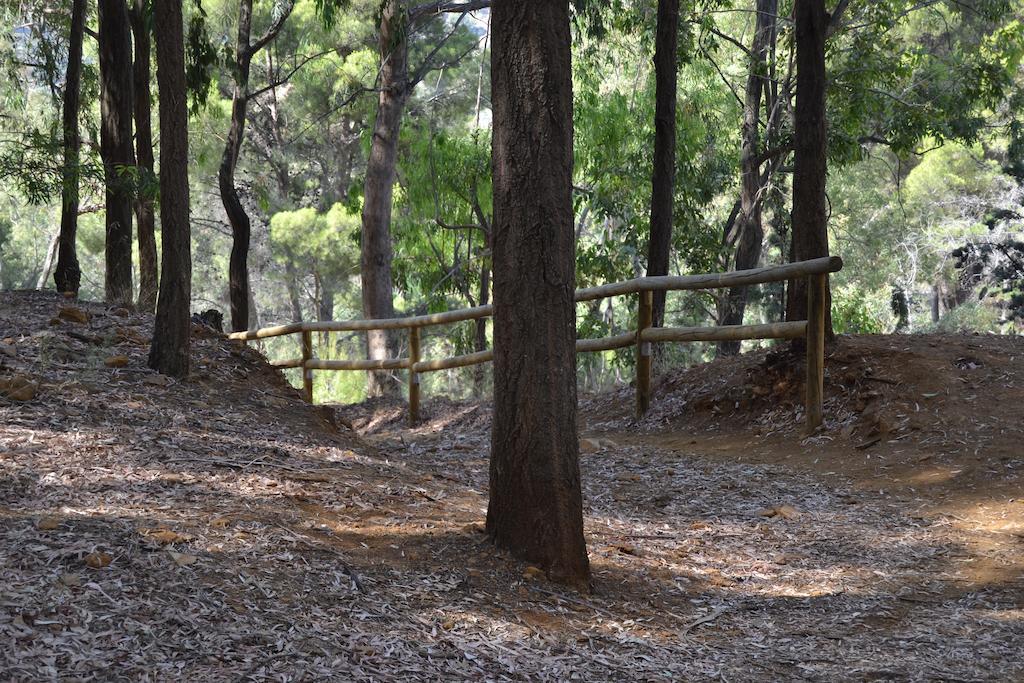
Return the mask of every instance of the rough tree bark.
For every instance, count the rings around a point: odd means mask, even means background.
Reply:
[[[776,36],[777,0],[757,0],[755,28],[750,54],[750,62],[745,91],[743,118],[741,129],[741,165],[740,210],[735,222],[726,236],[726,245],[736,248],[734,267],[736,271],[757,267],[761,257],[764,234],[762,222],[762,191],[760,117],[762,94],[768,92],[768,58]],[[750,287],[730,288],[720,302],[718,325],[742,325]],[[726,341],[718,343],[718,355],[734,355],[740,351],[740,341]]]
[[[136,134],[136,157],[140,176],[150,180],[154,175],[154,160],[151,115],[150,69],[151,37],[147,7],[147,0],[134,0],[130,15],[134,46],[133,76],[134,102],[134,118]],[[158,290],[158,275],[157,252],[155,237],[155,215],[153,198],[144,190],[138,193],[134,206],[139,254],[139,269],[140,279],[138,305],[140,310],[152,312],[156,305]]]
[[[654,63],[656,83],[655,132],[647,274],[653,276],[668,275],[673,219],[675,172],[678,26],[679,20],[679,0],[658,0]],[[664,323],[665,291],[660,291],[653,294],[653,326],[660,327]]]
[[[232,67],[234,82],[230,126],[218,173],[218,182],[222,203],[232,230],[233,241],[229,264],[229,296],[231,312],[231,326],[234,331],[248,330],[250,319],[250,290],[247,263],[251,234],[251,221],[242,204],[234,184],[235,173],[244,136],[248,101],[250,97],[249,84],[251,63],[254,56],[276,38],[294,7],[294,2],[288,2],[263,35],[255,43],[251,42],[253,0],[240,0],[234,60]]]
[[[361,241],[361,294],[364,317],[370,319],[394,317],[392,270],[391,212],[401,118],[409,92],[407,28],[409,19],[401,0],[386,0],[381,7],[379,42],[380,61],[378,106],[364,184]],[[394,353],[394,340],[387,330],[367,331],[367,357],[371,359],[387,358]],[[388,371],[370,371],[368,375],[367,392],[369,396],[397,395],[401,388]]]
[[[826,117],[825,112],[827,79],[825,60],[825,41],[830,23],[823,0],[796,0],[794,10],[797,80],[794,131],[794,158],[792,216],[791,258],[794,262],[828,255],[826,187],[827,159]],[[788,283],[786,319],[791,321],[807,319],[807,279],[798,279]],[[826,341],[834,340],[830,309],[831,297],[826,285]],[[803,339],[794,340],[794,346],[801,347]]]
[[[498,546],[544,569],[551,579],[586,590],[589,582],[589,566],[584,537],[576,418],[574,225],[571,198],[572,168],[572,94],[568,0],[496,0],[492,5],[493,196],[494,292],[494,405],[487,532]]]
[[[85,19],[87,7],[86,0],[73,0],[62,116],[63,135],[62,202],[58,258],[54,279],[57,291],[77,295],[80,288],[81,273],[77,255],[76,243],[79,202],[79,161],[81,144],[78,121],[80,108],[82,53]]]
[[[378,105],[364,183],[361,241],[361,292],[364,318],[389,318],[394,316],[392,269],[393,250],[391,236],[392,200],[401,120],[409,95],[424,72],[422,68],[411,76],[408,61],[408,37],[417,23],[443,13],[464,13],[490,7],[491,0],[469,0],[465,2],[433,1],[408,8],[405,0],[383,0],[380,9],[379,43]],[[396,340],[386,329],[367,332],[367,358],[384,359],[396,353]],[[398,395],[403,387],[386,371],[369,371],[367,392],[369,396]]]
[[[181,0],[154,0],[154,18],[159,98],[160,156],[161,274],[153,339],[148,360],[149,366],[162,373],[178,377],[186,377],[190,368],[190,335],[191,258],[189,210],[188,159],[188,114],[187,109]]]
[[[101,155],[104,163],[106,194],[105,299],[110,304],[128,305],[132,300],[132,211],[133,195],[131,184],[123,170],[135,164],[132,133],[133,100],[132,85],[132,46],[127,7],[124,0],[98,0],[100,93],[101,107]]]

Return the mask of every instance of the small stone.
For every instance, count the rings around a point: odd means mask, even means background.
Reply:
[[[94,569],[98,569],[106,567],[111,564],[113,558],[109,554],[102,552],[91,552],[83,558],[83,562],[89,567]]]
[[[89,314],[85,311],[79,308],[72,306],[65,306],[60,309],[57,317],[62,320],[66,320],[83,324],[87,323],[90,318]]]
[[[28,401],[33,399],[36,395],[39,387],[38,383],[23,375],[16,375],[6,378],[0,378],[0,395],[15,401]]]
[[[533,566],[528,566],[523,574],[523,578],[529,580],[536,580],[544,578],[545,574],[543,570],[537,567]]]

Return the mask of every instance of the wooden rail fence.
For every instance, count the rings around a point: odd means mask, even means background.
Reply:
[[[576,343],[576,353],[603,351],[635,346],[637,351],[636,378],[636,413],[641,416],[648,410],[651,399],[651,347],[652,343],[806,338],[806,383],[805,406],[808,430],[814,430],[822,421],[826,287],[827,275],[842,269],[842,260],[837,257],[824,257],[800,262],[726,273],[680,276],[652,276],[577,290],[576,302],[633,294],[638,294],[638,327],[636,331],[598,339],[579,339]],[[420,400],[419,374],[485,363],[494,360],[491,350],[435,360],[422,360],[420,343],[422,328],[493,316],[493,306],[487,305],[435,314],[391,319],[309,322],[295,323],[230,334],[228,339],[248,341],[301,333],[302,358],[274,361],[272,365],[283,368],[302,368],[305,399],[313,402],[313,370],[408,370],[409,412],[411,424],[418,421]],[[800,277],[808,278],[808,320],[779,323],[702,327],[652,328],[652,292],[715,289],[793,280]],[[403,328],[409,332],[409,357],[380,360],[322,360],[314,357],[312,339],[313,332],[365,331]]]

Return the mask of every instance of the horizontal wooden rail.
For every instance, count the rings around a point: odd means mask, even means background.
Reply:
[[[417,362],[413,368],[414,372],[427,372],[458,368],[490,362],[493,360],[493,350],[484,351],[440,360],[423,361]]]
[[[793,339],[806,336],[807,321],[797,321],[757,325],[735,325],[710,327],[662,328],[648,328],[643,330],[640,336],[641,340],[647,342],[712,342],[763,339]]]
[[[576,291],[576,301],[580,302],[648,291],[678,291],[722,288],[783,281],[807,275],[837,272],[843,267],[840,257],[825,257],[801,262],[718,274],[704,274],[684,276],[650,276]],[[229,339],[248,341],[305,332],[330,332],[405,329],[448,324],[493,316],[493,306],[487,305],[440,313],[400,318],[294,323],[229,334]]]
[[[825,257],[800,262],[718,274],[703,274],[683,276],[648,276],[611,284],[576,290],[576,301],[580,302],[648,291],[676,291],[726,288],[783,281],[815,274],[838,272],[842,267],[842,260],[838,257]]]
[[[595,339],[577,339],[576,344],[576,352],[595,352],[620,349],[635,345],[636,341],[636,332],[631,332],[613,336]]]
[[[649,406],[651,394],[651,344],[671,342],[714,342],[756,339],[807,339],[807,388],[805,405],[808,427],[812,430],[821,424],[824,350],[825,291],[828,274],[842,270],[842,260],[837,257],[826,257],[800,262],[718,274],[643,277],[617,283],[576,290],[576,302],[633,294],[639,294],[638,330],[598,339],[577,339],[577,353],[607,351],[635,346],[637,350],[637,413],[642,416]],[[302,333],[302,358],[274,361],[271,365],[281,368],[303,368],[304,396],[312,402],[312,370],[409,370],[410,421],[418,421],[419,393],[419,374],[476,365],[493,361],[493,350],[434,360],[420,360],[420,331],[423,327],[461,322],[493,316],[493,306],[488,305],[440,313],[403,318],[295,323],[230,334],[228,339],[246,341]],[[808,320],[755,325],[667,328],[651,328],[651,292],[726,288],[791,280],[800,277],[808,278]],[[410,357],[375,360],[322,360],[313,357],[311,333],[409,329]]]
[[[277,360],[268,362],[271,366],[283,369],[296,368],[300,368],[304,367],[304,359],[299,359]]]
[[[305,361],[304,368],[316,370],[359,370],[363,371],[376,370],[393,370],[408,369],[411,364],[409,358],[399,358],[395,359],[365,360],[328,360],[312,359]]]

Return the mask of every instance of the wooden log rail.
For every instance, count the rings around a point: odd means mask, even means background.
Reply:
[[[828,274],[842,270],[842,260],[837,257],[826,257],[794,263],[718,274],[644,277],[576,291],[576,302],[638,294],[638,327],[636,331],[598,339],[579,339],[576,343],[576,352],[598,352],[636,346],[636,410],[638,417],[647,412],[651,400],[651,345],[655,343],[704,341],[709,342],[761,339],[787,339],[806,338],[807,383],[805,401],[807,427],[810,432],[822,424],[826,287]],[[248,341],[301,333],[302,358],[274,361],[270,364],[282,368],[302,368],[304,397],[313,402],[313,370],[409,370],[409,404],[410,424],[419,420],[420,373],[470,366],[492,361],[494,352],[490,350],[437,360],[423,360],[420,356],[421,328],[484,318],[493,316],[493,306],[487,305],[435,314],[391,319],[310,322],[289,324],[230,334],[229,340]],[[652,292],[717,289],[792,280],[801,277],[808,278],[808,320],[766,324],[702,327],[652,328]],[[320,360],[313,356],[312,332],[364,331],[405,328],[409,334],[409,357],[378,360]]]

